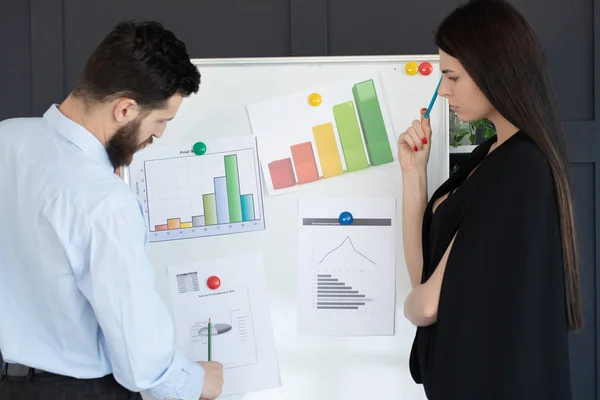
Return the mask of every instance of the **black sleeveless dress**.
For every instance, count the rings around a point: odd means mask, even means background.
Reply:
[[[415,382],[422,383],[429,400],[571,400],[568,337],[562,256],[557,203],[550,166],[537,146],[523,132],[518,132],[487,155],[496,137],[491,138],[476,148],[468,160],[432,196],[424,214],[422,230],[423,262],[422,283],[431,276],[455,234],[456,238],[446,265],[439,302],[437,322],[428,327],[418,327],[410,358],[410,370]],[[448,197],[432,212],[434,202],[446,193],[450,193]]]

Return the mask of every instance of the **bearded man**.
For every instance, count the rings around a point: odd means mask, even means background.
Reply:
[[[198,363],[188,360],[174,344],[173,325],[167,309],[155,289],[153,270],[146,255],[147,231],[140,205],[133,192],[115,173],[119,167],[128,165],[137,151],[162,135],[168,121],[174,118],[183,99],[199,90],[200,74],[191,62],[184,44],[158,22],[121,22],[106,36],[87,61],[80,82],[61,105],[51,105],[41,118],[14,118],[0,122],[0,347],[5,362],[0,380],[0,399],[142,399],[140,392],[146,391],[157,399],[214,399],[221,394],[224,368],[218,362]]]

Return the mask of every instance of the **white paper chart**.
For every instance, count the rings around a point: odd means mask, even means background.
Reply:
[[[224,377],[223,396],[243,393],[281,386],[277,352],[272,324],[264,269],[261,254],[251,254],[170,265],[167,267],[173,310],[177,344],[189,359],[197,361],[208,361],[208,320],[212,323],[211,336],[211,360],[219,362],[224,366]],[[218,278],[219,285],[209,287],[207,282]]]
[[[244,367],[258,363],[258,358],[254,334],[254,329],[247,286],[240,286],[200,294],[196,296],[186,296],[186,306],[188,313],[188,321],[195,360],[208,360],[208,321],[207,314],[211,319],[213,330],[212,344],[213,348],[212,357],[218,360],[226,368]]]
[[[395,200],[307,199],[300,202],[299,328],[302,333],[316,335],[361,336],[393,335],[395,315]],[[339,215],[345,211],[349,211],[354,220],[348,225],[340,224]]]
[[[270,196],[300,189],[315,183],[395,162],[396,139],[380,84],[378,76],[356,76],[355,79],[341,81],[273,98],[247,106],[252,129],[259,141],[262,169],[267,190]]]
[[[262,192],[257,157],[256,140],[252,135],[233,138],[206,141],[206,154],[196,155],[192,150],[194,143],[187,143],[164,146],[152,145],[137,153],[130,167],[130,185],[136,193],[145,213],[151,242],[255,231],[264,229]]]

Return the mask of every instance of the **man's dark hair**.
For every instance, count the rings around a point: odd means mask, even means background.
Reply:
[[[118,24],[104,39],[98,46],[87,61],[80,81],[72,93],[89,103],[109,101],[118,97],[128,97],[134,99],[144,111],[165,107],[168,99],[179,92],[184,98],[198,91],[200,82],[200,72],[191,62],[184,43],[177,38],[172,32],[163,28],[162,24],[152,21],[125,21]]]

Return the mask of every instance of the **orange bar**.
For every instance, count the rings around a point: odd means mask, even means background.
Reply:
[[[167,222],[168,228],[169,230],[176,229],[180,229],[180,218],[176,218],[172,219],[168,219]]]
[[[290,147],[297,178],[299,184],[307,183],[315,181],[319,179],[318,171],[311,142],[306,142],[297,144]]]

